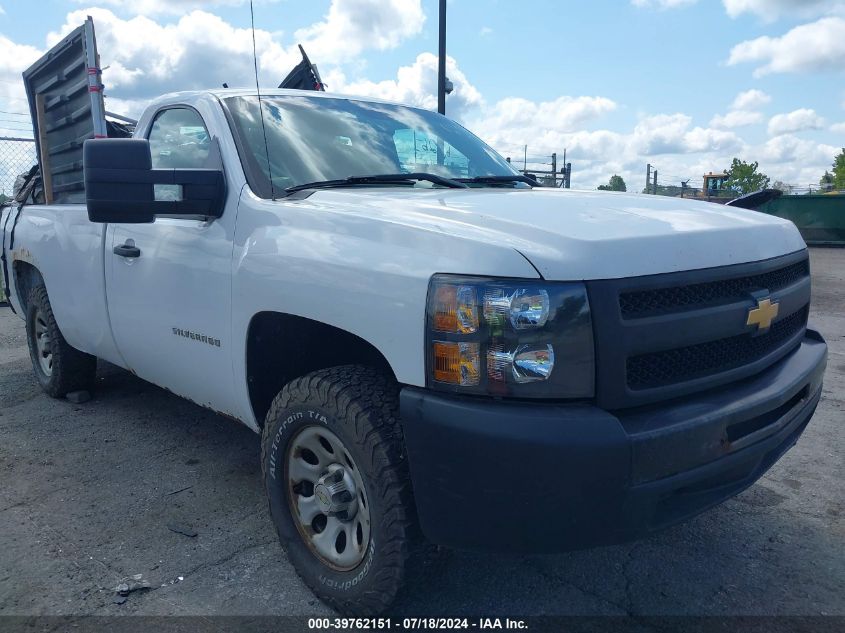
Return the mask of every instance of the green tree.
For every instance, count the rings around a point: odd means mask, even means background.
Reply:
[[[841,152],[835,157],[833,164],[833,188],[839,190],[845,190],[845,148],[843,148]]]
[[[737,158],[734,158],[725,183],[725,187],[733,190],[740,194],[747,194],[767,188],[770,182],[770,178],[765,174],[757,170],[759,166],[758,162],[748,163]]]
[[[819,184],[823,192],[824,191],[829,191],[833,189],[834,185],[834,176],[830,172],[826,170],[824,174],[820,179]]]
[[[627,191],[626,185],[624,180],[621,176],[614,174],[609,180],[608,185],[599,185],[597,190],[610,191]]]

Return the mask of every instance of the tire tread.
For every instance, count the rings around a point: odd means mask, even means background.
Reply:
[[[53,354],[53,373],[46,382],[39,378],[42,387],[47,394],[55,398],[61,398],[74,391],[91,390],[95,382],[97,361],[96,357],[83,352],[69,345],[62,334],[55,318],[46,288],[42,283],[30,289],[27,304],[30,308],[26,319],[29,324],[29,311],[34,307],[42,311],[54,345]],[[32,333],[26,332],[35,372],[42,376],[35,357],[35,343],[31,339]]]
[[[383,612],[392,602],[404,579],[405,570],[418,534],[409,469],[403,446],[403,437],[399,415],[398,386],[376,369],[364,366],[348,365],[320,370],[289,382],[271,403],[262,432],[261,453],[262,466],[266,465],[273,440],[274,421],[291,405],[312,403],[316,398],[336,420],[350,420],[355,435],[361,440],[375,476],[371,478],[386,506],[383,515],[379,517],[391,538],[379,544],[382,561],[374,570],[374,588],[362,593],[354,600],[343,600],[325,592],[321,586],[296,570],[318,597],[340,612],[370,614]]]

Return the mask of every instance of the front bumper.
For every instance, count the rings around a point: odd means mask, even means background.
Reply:
[[[828,350],[822,337],[811,329],[798,348],[763,373],[726,387],[650,406],[611,412],[586,404],[545,404],[447,396],[409,386],[401,392],[401,411],[418,514],[424,535],[434,543],[459,548],[537,552],[563,551],[628,541],[689,518],[747,489],[793,445],[811,419],[819,400]]]

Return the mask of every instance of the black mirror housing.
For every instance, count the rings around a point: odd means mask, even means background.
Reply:
[[[152,169],[150,145],[146,139],[91,139],[85,141],[83,149],[83,164],[87,207],[90,221],[102,223],[152,223],[158,215],[218,218],[222,215],[225,202],[226,187],[223,171],[214,169]],[[161,201],[155,199],[155,185],[179,185],[182,189],[181,200]]]

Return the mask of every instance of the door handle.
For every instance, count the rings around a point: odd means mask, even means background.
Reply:
[[[113,247],[113,253],[119,256],[129,258],[135,258],[140,257],[141,253],[140,249],[134,245],[134,241],[128,240],[124,244]]]

